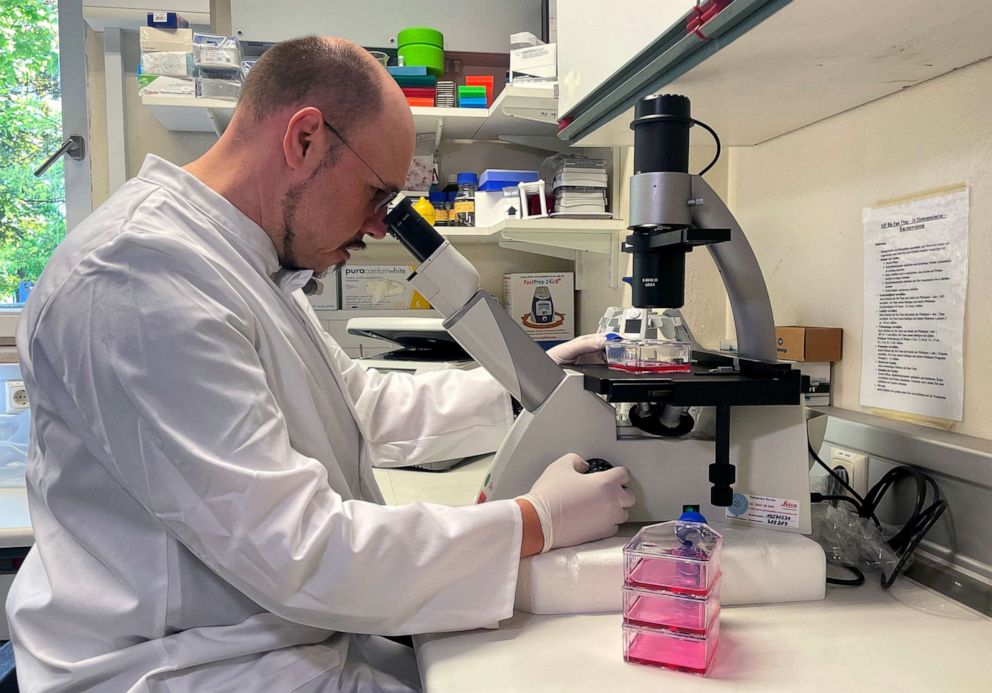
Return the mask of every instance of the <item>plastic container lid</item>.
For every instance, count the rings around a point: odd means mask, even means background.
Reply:
[[[479,181],[479,189],[482,191],[491,191],[500,190],[507,187],[514,187],[520,182],[533,182],[541,179],[537,171],[522,170],[488,169],[481,174]]]
[[[696,523],[706,524],[706,519],[700,512],[693,510],[687,510],[682,513],[678,519],[681,522],[698,522]]]
[[[444,38],[442,33],[436,29],[425,27],[409,27],[398,32],[397,37],[397,42],[398,46],[402,46],[418,43],[432,45],[443,49],[444,45]]]
[[[721,534],[708,525],[690,521],[677,520],[665,522],[644,527],[625,546],[624,552],[641,556],[673,558],[683,561],[706,562],[718,555],[723,538]]]
[[[435,192],[430,192],[428,198],[431,203],[436,206],[435,202],[436,203],[443,203],[446,199],[446,194],[442,192],[438,191],[433,191]]]
[[[473,172],[461,172],[457,174],[456,181],[458,185],[468,184],[477,185],[478,183],[478,176]]]

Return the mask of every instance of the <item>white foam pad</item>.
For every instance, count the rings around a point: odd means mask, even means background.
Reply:
[[[822,548],[808,537],[793,533],[712,523],[713,527],[724,536],[721,563],[722,572],[720,600],[722,606],[821,600],[825,597],[826,563]],[[578,546],[555,550],[522,560],[519,568],[515,605],[517,609],[536,614],[622,612],[623,555],[622,550],[630,537],[614,537]]]

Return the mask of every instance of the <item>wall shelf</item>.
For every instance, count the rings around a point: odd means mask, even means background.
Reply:
[[[210,0],[169,0],[165,3],[160,0],[82,0],[82,11],[84,20],[94,31],[101,32],[108,28],[137,29],[146,25],[148,12],[166,10],[177,12],[189,21],[191,29],[209,31],[211,21]]]
[[[441,139],[499,140],[507,138],[526,144],[526,138],[554,138],[557,132],[554,87],[516,87],[508,85],[489,109],[411,107],[417,133],[440,133]],[[221,133],[230,121],[237,102],[186,96],[148,95],[142,97],[142,103],[165,128],[174,131],[212,132]],[[540,139],[534,142],[540,146]]]
[[[435,227],[439,233],[453,242],[484,243],[498,243],[502,241],[513,241],[555,244],[569,243],[574,249],[596,252],[605,252],[602,246],[603,240],[616,233],[627,229],[626,222],[615,219],[579,219],[540,218],[531,220],[508,219],[486,227]],[[390,236],[385,239],[390,242],[398,242]]]
[[[706,25],[706,42],[688,33],[677,23],[670,41],[667,33],[606,80],[568,114],[575,119],[559,134],[563,139],[586,146],[630,145],[634,103],[642,96],[658,92],[683,94],[692,100],[692,114],[716,129],[724,145],[752,146],[991,56],[992,6],[987,0],[963,0],[953,3],[936,3],[929,0],[866,3],[860,0],[835,0],[831,2],[791,2],[787,0],[736,0]]]
[[[219,135],[227,127],[233,114],[236,102],[224,100],[173,95],[146,95],[141,97],[144,106],[167,130],[183,132],[211,132]]]
[[[608,256],[610,261],[610,288],[616,288],[619,282],[621,258],[620,241],[627,228],[624,220],[543,218],[528,220],[505,220],[488,227],[438,227],[438,232],[455,244],[493,243],[507,249],[569,260],[575,262],[576,290],[582,290],[582,267],[586,253],[594,253]],[[399,243],[390,236],[386,236],[386,242]]]

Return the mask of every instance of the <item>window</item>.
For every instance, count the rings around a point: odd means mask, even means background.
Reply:
[[[34,171],[62,142],[61,92],[59,73],[58,0],[4,0],[0,16],[0,99],[3,105],[0,115],[0,213],[0,305],[17,308],[26,298],[53,250],[65,235],[65,187],[62,161],[57,162],[41,177],[34,177]]]

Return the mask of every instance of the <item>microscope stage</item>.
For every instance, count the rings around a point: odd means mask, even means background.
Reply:
[[[725,373],[715,372],[709,367],[694,364],[692,372],[661,374],[654,373],[634,374],[610,369],[605,365],[580,365],[567,367],[584,374],[584,389],[606,397],[610,403],[631,402],[661,402],[675,406],[759,406],[799,404],[801,399],[800,372],[784,364],[751,364],[746,366],[742,361],[742,372]]]

